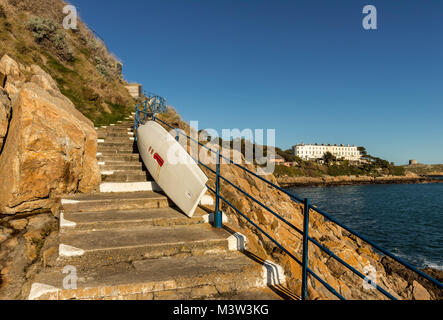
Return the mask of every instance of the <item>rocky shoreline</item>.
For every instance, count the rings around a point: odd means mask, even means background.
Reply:
[[[333,186],[356,185],[381,184],[411,184],[434,183],[443,183],[443,179],[440,179],[426,176],[410,175],[404,176],[384,176],[380,177],[360,176],[342,176],[334,177],[330,176],[324,177],[293,177],[285,176],[277,177],[277,181],[281,187],[286,188],[301,186]]]

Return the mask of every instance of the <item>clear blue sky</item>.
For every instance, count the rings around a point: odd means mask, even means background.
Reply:
[[[71,0],[78,10],[82,19],[104,38],[110,49],[124,64],[124,75],[127,80],[143,83],[145,91],[152,91],[164,96],[179,112],[186,121],[199,120],[201,128],[253,128],[276,128],[276,145],[284,149],[301,142],[338,143],[364,145],[371,154],[402,164],[413,158],[425,163],[443,163],[443,1],[341,0],[267,1],[253,0],[159,0],[155,1],[137,0],[116,1],[104,0]],[[362,27],[362,8],[368,4],[376,5],[378,12],[378,30],[365,31]]]

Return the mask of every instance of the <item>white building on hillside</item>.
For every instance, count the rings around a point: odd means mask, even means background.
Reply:
[[[324,154],[328,152],[332,154],[338,159],[353,161],[361,161],[361,155],[356,146],[345,145],[341,145],[307,144],[298,144],[292,148],[294,157],[295,155],[305,160],[314,160],[323,158]]]

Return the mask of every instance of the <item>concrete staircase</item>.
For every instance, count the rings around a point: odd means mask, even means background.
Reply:
[[[70,196],[61,200],[59,244],[58,256],[55,263],[37,274],[28,299],[280,299],[276,289],[270,290],[267,285],[279,286],[285,280],[281,268],[271,262],[252,258],[245,252],[239,251],[245,242],[244,237],[227,229],[215,229],[208,222],[210,215],[200,207],[192,219],[180,212],[160,190],[144,167],[138,154],[132,131],[132,121],[129,117],[126,121],[107,127],[98,128],[98,158],[102,172],[102,182],[99,193]]]

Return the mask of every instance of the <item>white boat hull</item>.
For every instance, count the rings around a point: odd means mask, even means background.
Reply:
[[[204,173],[186,151],[164,128],[154,121],[149,121],[137,129],[137,141],[139,152],[146,167],[157,184],[166,194],[187,216],[192,217],[198,204],[207,191],[206,184],[208,179]]]

